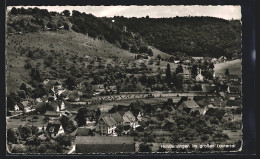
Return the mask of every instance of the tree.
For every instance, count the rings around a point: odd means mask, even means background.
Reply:
[[[152,150],[150,147],[150,145],[143,143],[142,142],[139,146],[139,152],[151,152]]]
[[[136,45],[135,44],[130,47],[130,51],[133,53],[137,53],[138,51],[138,49]]]
[[[129,45],[125,40],[122,44],[122,48],[126,50],[129,50]]]
[[[41,143],[41,139],[40,138],[36,136],[33,136],[31,137],[26,140],[26,144],[31,145],[37,146],[35,147],[37,148]]]
[[[70,135],[63,134],[59,135],[56,139],[56,141],[61,145],[66,146],[64,147],[71,146],[72,138],[72,136]]]
[[[191,73],[194,77],[195,76],[197,75],[197,71],[198,67],[197,65],[192,65]]]
[[[32,125],[30,128],[31,128],[32,134],[33,135],[34,135],[39,132],[39,130],[37,126]],[[37,115],[36,117],[38,117]]]
[[[143,45],[139,47],[139,52],[142,53],[147,53],[148,51],[148,47],[144,45]]]
[[[149,56],[153,56],[153,52],[152,49],[148,49],[147,53]]]
[[[229,69],[226,69],[225,71],[225,75],[229,75]]]
[[[77,84],[76,83],[76,79],[73,77],[69,76],[65,81],[65,85],[66,84],[68,89],[71,90],[73,90]]]
[[[69,17],[71,13],[70,12],[69,10],[65,10],[62,12],[65,16]]]
[[[31,127],[25,126],[20,125],[18,128],[20,134],[23,140],[27,140],[28,138],[32,136],[32,132],[30,128]]]
[[[210,63],[209,66],[210,69],[214,69],[214,64],[212,63]]]
[[[101,114],[101,111],[99,107],[96,112],[96,120],[97,122]]]
[[[208,140],[209,138],[209,136],[207,135],[202,135],[201,138],[202,141],[204,142]]]
[[[15,97],[17,95],[13,92],[11,92],[10,95],[7,96],[7,110],[12,110],[10,111],[14,110],[14,107],[17,101],[16,101]],[[16,95],[14,96],[12,95]]]
[[[166,70],[166,79],[165,79],[167,84],[169,85],[167,86],[170,86],[172,81],[172,78],[170,65],[168,62]]]
[[[68,23],[64,23],[64,28],[65,30],[69,30],[69,24]]]
[[[7,130],[7,141],[14,144],[18,144],[19,142],[20,135],[18,130],[11,128]]]
[[[20,86],[20,90],[22,90],[26,91],[26,84],[24,83],[23,82]]]
[[[117,125],[116,129],[115,130],[116,133],[120,136],[121,136],[124,129],[124,126],[122,125]]]
[[[182,65],[178,65],[176,69],[176,74],[183,73],[183,69]]]
[[[87,113],[88,115],[89,111],[88,109],[83,107],[84,108],[81,108],[79,109],[77,114],[75,118],[75,122],[76,120],[79,127],[81,126],[84,126],[86,123]]]
[[[16,8],[14,6],[11,10],[11,14],[16,15],[17,15],[18,12]]]

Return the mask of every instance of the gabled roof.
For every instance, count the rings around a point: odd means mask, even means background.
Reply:
[[[121,114],[117,112],[112,114],[111,113],[111,117],[117,122],[115,123],[121,123],[123,120],[121,115],[119,115]]]
[[[127,111],[126,113],[125,111],[125,114],[128,118],[130,121],[135,121],[135,117],[132,113],[131,111]]]
[[[59,108],[59,104],[58,101],[51,101],[50,104],[54,111],[58,110],[57,109],[58,106]]]
[[[60,124],[62,123],[55,121],[57,122],[50,122],[47,124],[46,131],[52,133],[58,133],[59,130],[62,125]]]
[[[109,127],[117,124],[115,120],[111,117],[107,116],[105,116],[101,118],[108,127],[109,125]]]
[[[193,100],[189,100],[189,98],[187,101],[183,101],[184,106],[188,108],[199,108],[198,104]]]
[[[226,97],[226,94],[223,92],[219,92],[219,95],[224,98]]]
[[[241,104],[241,100],[227,100],[226,105],[227,106],[231,107],[232,106],[240,106]]]
[[[44,96],[40,99],[44,102],[46,102],[48,99],[48,97],[46,96]]]

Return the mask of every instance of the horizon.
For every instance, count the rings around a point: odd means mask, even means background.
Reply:
[[[65,10],[69,10],[72,14],[73,9],[82,13],[91,14],[97,17],[103,17],[112,18],[116,16],[122,16],[128,18],[132,18],[134,17],[139,18],[143,18],[147,16],[150,18],[163,18],[186,17],[210,17],[223,19],[228,20],[241,20],[241,6],[8,6],[7,11],[11,10],[12,7],[20,8],[24,7],[25,9],[32,8],[36,7],[40,9],[46,9],[50,12],[52,11],[60,13]]]

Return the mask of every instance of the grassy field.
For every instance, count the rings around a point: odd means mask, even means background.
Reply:
[[[42,120],[44,119],[44,115],[29,115],[25,118],[27,119],[24,121],[19,117],[10,119],[11,118],[7,119],[6,129],[7,127],[7,129],[12,128],[17,128],[21,125],[25,124],[32,125],[39,127],[46,126],[46,123]],[[34,116],[37,116],[38,118],[35,122],[31,122],[27,120],[32,120]]]
[[[232,74],[237,75],[241,75],[242,73],[242,61],[241,59],[237,59],[237,60],[230,61],[222,63],[218,63],[214,65],[215,67],[214,69],[216,73],[220,73],[224,74],[227,68],[228,70],[229,68],[229,73]]]

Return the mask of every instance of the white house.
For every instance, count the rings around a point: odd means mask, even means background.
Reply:
[[[56,121],[52,121],[48,123],[46,129],[46,130],[52,138],[55,138],[61,134],[64,134],[64,130],[60,122]]]

